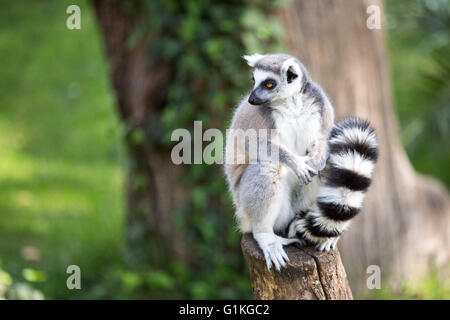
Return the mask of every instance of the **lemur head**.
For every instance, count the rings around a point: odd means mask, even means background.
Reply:
[[[309,76],[301,63],[295,58],[286,54],[268,54],[266,55],[256,54],[243,56],[248,65],[254,68],[252,79],[254,84],[253,89],[249,97],[248,102],[253,105],[269,104],[281,100],[285,99],[298,93],[302,84]]]

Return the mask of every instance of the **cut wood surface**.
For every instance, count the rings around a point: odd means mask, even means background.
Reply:
[[[335,249],[328,253],[322,252],[318,252],[311,248],[298,248],[294,246],[288,246],[284,247],[287,254],[290,260],[285,267],[279,272],[273,269],[268,270],[261,250],[251,234],[245,234],[242,238],[241,243],[241,247],[249,268],[253,291],[255,299],[260,300],[278,299],[295,300],[349,300],[353,299],[352,294],[340,256],[339,251]]]

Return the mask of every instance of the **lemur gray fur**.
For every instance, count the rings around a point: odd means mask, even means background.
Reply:
[[[355,216],[361,207],[364,194],[371,181],[371,175],[378,153],[376,137],[374,131],[367,122],[356,118],[345,119],[333,127],[334,111],[332,105],[320,86],[313,82],[306,68],[294,57],[284,54],[253,55],[243,57],[253,69],[253,91],[243,99],[235,110],[226,143],[225,173],[235,206],[237,223],[242,232],[251,232],[262,251],[269,269],[273,266],[278,270],[289,260],[282,246],[290,244],[313,245],[319,250],[329,250],[335,247],[341,233],[348,227],[351,218]],[[246,132],[259,129],[272,130],[273,135],[260,140],[271,150],[277,150],[277,159],[267,158],[248,161],[249,147]],[[242,156],[246,161],[235,161]]]

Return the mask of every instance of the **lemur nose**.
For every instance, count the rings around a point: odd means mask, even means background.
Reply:
[[[253,92],[248,99],[248,102],[253,105],[258,105],[262,103],[261,99],[259,99]]]

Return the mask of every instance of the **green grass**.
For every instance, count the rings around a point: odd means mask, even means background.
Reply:
[[[422,278],[407,282],[403,284],[398,288],[394,288],[386,286],[381,288],[380,290],[373,290],[373,295],[370,297],[374,299],[393,300],[397,299],[410,300],[428,300],[432,299],[437,300],[450,300],[450,281],[449,274],[450,270],[448,267],[439,269],[435,268],[431,272],[431,273],[422,277]]]
[[[91,287],[104,278],[110,265],[121,263],[124,240],[123,197],[123,159],[120,142],[121,128],[114,109],[114,99],[107,80],[107,69],[96,24],[89,3],[80,0],[82,23],[82,30],[68,30],[65,25],[68,16],[65,11],[71,1],[0,1],[0,128],[0,258],[4,269],[10,273],[16,282],[25,281],[22,270],[28,268],[45,271],[46,281],[32,285],[43,291],[46,298],[71,298],[83,293],[66,289],[66,267],[71,264],[80,265],[82,273],[82,286]],[[27,261],[22,254],[23,248],[32,246],[40,251],[40,261]]]

